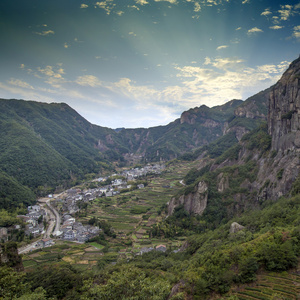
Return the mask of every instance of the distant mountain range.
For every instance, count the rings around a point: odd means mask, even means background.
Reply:
[[[204,105],[189,110],[182,113],[181,117],[168,125],[149,128],[126,129],[122,128],[115,130],[91,124],[65,103],[54,103],[48,104],[31,101],[0,99],[0,176],[6,179],[0,182],[1,191],[4,191],[4,181],[6,192],[0,194],[0,207],[8,208],[20,202],[31,203],[34,199],[34,195],[41,195],[49,193],[57,186],[65,187],[76,183],[88,173],[97,173],[111,168],[116,161],[120,166],[128,163],[160,161],[165,161],[176,158],[186,153],[208,144],[230,133],[232,143],[238,141],[247,132],[258,126],[261,122],[267,118],[267,104],[270,88],[244,101],[234,99],[223,105],[210,108]],[[26,197],[19,196],[26,194]]]

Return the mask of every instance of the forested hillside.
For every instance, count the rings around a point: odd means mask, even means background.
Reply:
[[[34,195],[44,195],[52,192],[56,189],[74,185],[80,181],[88,173],[99,173],[112,167],[114,161],[120,166],[131,163],[167,160],[175,158],[185,153],[202,146],[207,145],[220,137],[229,133],[229,140],[238,141],[241,135],[257,126],[265,117],[265,99],[258,94],[244,103],[240,100],[233,100],[221,106],[210,108],[203,106],[184,112],[181,117],[168,125],[149,128],[115,130],[98,126],[91,124],[66,104],[50,104],[19,100],[8,100],[0,99],[0,169],[6,180],[10,182],[8,192],[0,198],[0,208],[16,207],[23,202],[27,204],[34,202]],[[251,105],[251,115],[242,115],[238,108],[248,103]],[[29,188],[32,192],[30,197],[24,194],[24,200],[21,199],[22,191]],[[12,186],[16,187],[16,183],[10,180],[16,180],[21,188],[16,188],[15,193]]]

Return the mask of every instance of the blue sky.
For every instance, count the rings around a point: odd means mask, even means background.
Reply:
[[[128,128],[149,127],[166,124],[178,118],[183,111],[204,104],[211,107],[235,99],[245,99],[275,83],[293,60],[300,55],[300,1],[254,0],[105,0],[101,1],[55,0],[0,0],[0,63],[1,67],[0,82],[0,97],[50,102],[66,102],[92,123],[112,128],[124,127]]]

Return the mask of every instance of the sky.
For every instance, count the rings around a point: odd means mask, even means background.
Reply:
[[[183,111],[205,104],[210,107],[223,104],[233,99],[245,99],[276,83],[292,61],[300,55],[300,0],[147,0],[24,0],[0,0],[0,98],[32,100],[42,102],[65,102],[91,123],[110,128],[133,128],[165,125],[180,117]]]

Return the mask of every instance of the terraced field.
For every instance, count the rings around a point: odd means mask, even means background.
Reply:
[[[231,297],[235,295],[235,299],[244,300],[256,299],[265,300],[275,299],[286,300],[293,300],[300,299],[300,275],[293,273],[285,273],[270,273],[262,275],[258,275],[256,283],[250,286],[236,287],[231,293]]]
[[[166,204],[183,186],[180,182],[191,167],[189,162],[179,163],[177,162],[168,166],[165,172],[159,176],[147,176],[146,179],[148,184],[145,188],[123,193],[113,197],[96,199],[89,207],[87,212],[87,216],[78,221],[86,222],[94,216],[107,221],[112,225],[117,235],[117,241],[125,244],[131,241],[132,245],[126,247],[126,254],[138,252],[141,247],[148,246],[154,247],[159,244],[163,243],[175,248],[180,246],[181,242],[156,239],[150,239],[148,232],[151,226],[165,217],[164,208]],[[111,240],[111,247],[113,250],[115,241]]]
[[[49,248],[45,248],[41,250],[37,250],[23,257],[24,267],[27,269],[36,267],[50,261],[65,261],[82,269],[92,269],[97,265],[98,261],[114,262],[121,258],[130,258],[140,252],[141,248],[146,247],[154,247],[160,244],[166,245],[168,249],[178,249],[183,243],[185,239],[184,236],[173,240],[153,238],[149,237],[148,231],[152,225],[164,218],[165,218],[164,207],[171,197],[179,191],[183,186],[180,182],[191,167],[189,162],[175,162],[168,165],[164,173],[159,176],[148,176],[142,180],[147,180],[148,185],[144,188],[120,194],[116,196],[107,198],[100,198],[91,202],[87,209],[85,217],[77,218],[78,222],[88,222],[91,218],[96,217],[109,222],[112,226],[116,234],[116,238],[109,238],[105,247],[94,242],[89,244],[83,244],[61,241],[56,241],[56,245]]]

